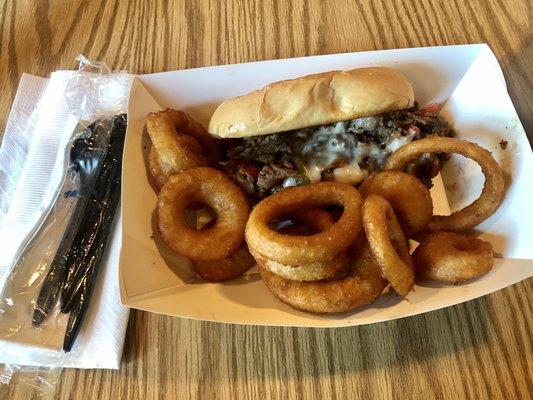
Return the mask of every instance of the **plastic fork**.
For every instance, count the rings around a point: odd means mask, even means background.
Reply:
[[[40,326],[47,317],[56,303],[60,293],[61,284],[65,280],[66,266],[73,241],[76,236],[82,218],[95,183],[98,172],[107,148],[106,134],[100,134],[96,123],[92,123],[79,138],[75,139],[71,147],[69,161],[70,179],[79,179],[79,192],[77,201],[47,274],[44,280],[35,305],[32,321],[33,326]]]

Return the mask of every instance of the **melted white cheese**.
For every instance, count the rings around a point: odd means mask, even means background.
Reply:
[[[404,145],[410,143],[413,139],[415,135],[412,131],[411,133],[405,136],[399,136],[395,138],[389,143],[385,149],[388,154],[395,152],[397,150]]]
[[[318,165],[316,164],[316,160],[312,159],[310,160],[309,160],[304,164],[304,168],[306,172],[307,176],[311,183],[318,182],[321,180],[321,175],[322,171],[326,168],[323,164]]]
[[[354,185],[359,183],[363,181],[368,175],[368,171],[361,169],[358,163],[354,162],[351,163],[333,170],[335,181],[349,184]]]
[[[294,177],[291,176],[284,179],[282,186],[285,187],[297,186],[298,182],[297,181]]]
[[[399,133],[394,135],[384,148],[373,142],[365,143],[357,141],[354,135],[347,132],[347,128],[355,129],[370,130],[374,129],[379,121],[378,117],[365,117],[346,122],[341,122],[334,124],[320,127],[308,135],[305,140],[298,145],[296,151],[303,160],[305,170],[310,181],[315,182],[320,181],[322,172],[340,164],[341,166],[332,170],[335,180],[352,184],[356,184],[365,179],[369,172],[361,168],[359,164],[368,159],[379,165],[383,163],[388,155],[413,140],[415,135],[413,131],[404,136]]]

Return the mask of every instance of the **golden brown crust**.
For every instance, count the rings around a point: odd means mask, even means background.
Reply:
[[[162,240],[175,252],[192,260],[215,260],[225,258],[234,253],[244,243],[244,230],[249,211],[248,200],[240,188],[223,172],[207,167],[197,167],[188,169],[170,177],[159,193],[157,207],[158,227]],[[213,226],[206,229],[198,230],[190,226],[184,217],[184,212],[190,204],[196,202],[211,207],[217,218]]]
[[[414,95],[411,83],[400,73],[392,68],[372,67],[343,71],[332,71],[274,83],[261,89],[242,96],[224,101],[214,112],[209,125],[209,133],[225,138],[236,138],[288,131],[295,129],[324,124],[408,108],[414,104]]]
[[[225,258],[214,260],[192,260],[192,266],[196,273],[203,279],[207,281],[223,281],[235,278],[242,275],[242,274],[255,265],[255,261],[244,243],[236,252]]]
[[[386,281],[381,277],[379,268],[366,242],[361,248],[348,250],[352,253],[348,258],[349,270],[347,275],[341,279],[329,281],[300,282],[285,279],[258,265],[261,276],[268,289],[280,300],[296,309],[317,313],[330,313],[345,312],[372,302],[381,294],[387,285]]]
[[[381,270],[382,276],[388,281],[398,294],[405,295],[412,289],[415,275],[411,257],[409,253],[409,246],[393,210],[389,202],[378,195],[372,194],[365,199],[363,205],[362,216],[365,233],[372,253]]]
[[[338,273],[344,267],[346,259],[346,252],[342,251],[329,260],[318,261],[314,263],[307,264],[296,266],[282,264],[256,253],[252,252],[252,254],[259,266],[285,279],[303,282],[306,281],[319,281],[335,277]]]
[[[179,134],[173,116],[173,110],[168,109],[162,112],[150,113],[147,117],[147,130],[151,140],[152,144],[156,151],[159,167],[164,175],[169,176],[190,168],[209,165],[211,160],[202,153],[196,153],[201,147],[197,139],[184,134]]]
[[[283,264],[290,265],[299,265],[312,263],[321,260],[330,259],[350,245],[354,237],[362,230],[361,211],[362,199],[358,191],[352,186],[337,182],[323,182],[286,188],[279,192],[264,199],[256,205],[250,214],[247,222],[245,236],[250,250]],[[269,224],[280,216],[305,207],[319,207],[334,205],[344,206],[343,212],[339,219],[328,229],[310,236],[291,236],[280,233],[273,229]]]
[[[482,276],[491,270],[493,266],[493,250],[491,244],[476,238],[470,237],[452,232],[440,231],[426,237],[415,250],[413,254],[413,260],[417,273],[427,278],[438,280],[450,284],[458,283]]]
[[[150,173],[156,187],[159,191],[164,186],[170,175],[164,172],[160,164],[158,156],[154,146],[153,145],[150,149],[148,160],[148,164]]]
[[[449,231],[464,231],[475,227],[496,212],[504,198],[505,192],[505,183],[502,171],[498,163],[488,150],[474,143],[453,138],[433,136],[414,141],[401,147],[389,156],[384,167],[385,170],[403,170],[410,161],[425,153],[444,153],[448,154],[457,153],[474,161],[480,166],[485,178],[484,186],[479,197],[469,205],[449,215],[436,215],[431,218],[427,227],[429,231],[434,232],[442,230]]]
[[[372,194],[376,194],[386,199],[391,205],[399,221],[406,236],[411,237],[416,233],[423,231],[427,225],[433,214],[433,204],[429,190],[418,179],[411,175],[398,171],[382,171],[373,174],[362,183],[358,189],[362,196],[365,198]]]

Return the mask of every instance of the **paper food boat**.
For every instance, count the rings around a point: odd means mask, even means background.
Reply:
[[[122,245],[120,263],[120,289],[123,304],[133,308],[187,318],[239,324],[313,327],[337,327],[372,323],[400,318],[434,310],[470,300],[504,288],[533,275],[533,208],[530,201],[533,196],[533,158],[530,145],[507,92],[504,77],[496,59],[488,46],[481,44],[354,53],[258,62],[184,70],[139,76],[134,83],[130,95],[128,128],[124,156],[122,200]],[[148,180],[146,161],[150,143],[144,126],[147,113],[168,107],[185,110],[206,126],[213,111],[224,100],[259,88],[271,82],[334,69],[350,69],[364,66],[386,66],[398,69],[413,83],[416,98],[422,105],[432,102],[446,103],[442,113],[455,125],[458,137],[476,142],[490,150],[504,170],[508,186],[505,199],[498,212],[478,227],[482,239],[492,242],[497,256],[493,270],[479,279],[457,286],[447,286],[434,282],[422,282],[404,299],[393,294],[384,295],[368,306],[346,313],[334,315],[316,315],[295,310],[279,301],[268,291],[255,269],[239,279],[221,283],[206,283],[197,278],[187,261],[168,250],[161,241],[155,229],[154,213],[157,197]],[[452,189],[436,193],[436,203],[455,210],[470,202],[481,191],[483,176],[475,164],[458,156],[448,162],[442,172],[445,187]],[[509,142],[505,150],[498,144],[503,140]]]

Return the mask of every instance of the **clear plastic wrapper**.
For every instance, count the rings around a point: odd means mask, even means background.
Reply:
[[[34,367],[6,364],[8,365],[0,365],[0,384],[12,385],[17,387],[18,398],[23,399],[46,399],[53,398],[60,375],[61,368]]]
[[[42,395],[52,394],[60,369],[71,355],[70,351],[77,345],[76,339],[85,319],[99,274],[119,203],[122,154],[126,125],[127,96],[132,76],[111,73],[105,64],[92,62],[79,55],[80,69],[63,76],[64,84],[54,93],[67,112],[56,117],[53,122],[63,129],[72,129],[59,139],[42,133],[51,127],[42,122],[53,109],[49,99],[42,98],[35,108],[27,107],[27,115],[15,115],[15,126],[10,126],[10,138],[3,143],[0,158],[2,169],[0,176],[0,203],[4,204],[0,210],[0,238],[13,236],[0,266],[0,352],[3,362],[20,349],[17,359],[21,365],[6,364],[0,372],[0,383],[12,381],[27,385]],[[42,142],[29,140],[29,130]],[[47,87],[46,94],[50,95],[51,89]],[[10,178],[18,175],[17,182]]]
[[[93,61],[88,59],[82,55],[78,55],[76,59],[79,63],[79,71],[73,75],[67,84],[65,90],[65,96],[70,112],[86,127],[88,121],[111,117],[126,112],[127,108],[128,97],[123,94],[128,93],[131,85],[131,75],[124,73],[112,73],[105,63]]]

